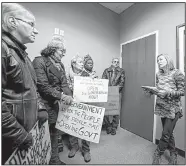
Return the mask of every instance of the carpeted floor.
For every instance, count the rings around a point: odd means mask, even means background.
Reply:
[[[105,131],[102,131],[101,135],[100,142],[99,144],[91,143],[90,147],[91,149],[91,160],[89,163],[85,163],[80,151],[77,152],[74,158],[68,158],[68,155],[69,151],[67,147],[67,138],[65,138],[64,143],[65,144],[63,152],[60,153],[60,159],[67,164],[71,164],[69,165],[76,164],[99,164],[152,164],[152,159],[153,153],[156,147],[153,143],[142,138],[121,128],[117,130],[117,135],[113,136],[111,135],[107,135]],[[162,157],[161,165],[162,164],[168,164],[169,154],[167,150]],[[178,164],[185,164],[185,158],[178,156]]]

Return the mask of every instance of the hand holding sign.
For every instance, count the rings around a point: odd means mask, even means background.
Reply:
[[[65,104],[69,105],[73,102],[73,98],[70,96],[63,94],[61,96],[61,101]]]
[[[91,75],[90,73],[90,76],[92,79],[99,78],[95,75],[94,71]]]
[[[55,104],[57,108],[57,110],[62,111],[64,111],[69,107],[71,106],[63,103],[65,102],[60,101],[56,101]]]
[[[20,146],[19,149],[22,150],[28,150],[28,148],[32,146],[34,141],[32,136],[33,135],[29,134],[28,135],[24,141]]]
[[[30,132],[28,136],[24,142],[20,147],[16,149],[6,162],[5,165],[48,165],[51,155],[51,142],[50,142],[48,121],[46,121],[39,129],[38,122],[36,123]]]

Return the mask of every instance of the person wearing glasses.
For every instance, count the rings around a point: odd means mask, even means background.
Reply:
[[[109,81],[109,86],[119,86],[120,100],[119,106],[120,104],[121,106],[121,92],[124,85],[125,79],[125,71],[121,68],[119,66],[119,59],[117,58],[113,58],[112,61],[112,65],[108,68],[104,70],[102,77],[102,79],[108,79]],[[105,125],[107,134],[115,135],[116,133],[117,128],[119,123],[119,115],[114,115],[112,119],[112,122],[110,122],[109,115],[105,115],[107,116],[104,116],[103,124]]]
[[[49,164],[52,165],[65,165],[65,163],[60,160],[58,146],[59,130],[55,128],[55,125],[57,120],[59,108],[58,108],[57,104],[60,100],[60,102],[65,104],[70,105],[73,100],[72,96],[72,92],[69,88],[68,83],[67,85],[67,80],[63,63],[61,61],[66,52],[66,51],[63,40],[62,41],[59,35],[59,38],[56,37],[51,40],[48,44],[46,48],[44,48],[41,52],[41,56],[36,57],[33,61],[33,65],[36,72],[38,82],[37,83],[38,90],[48,111],[49,119],[48,118],[51,143],[52,151],[51,158]]]
[[[33,143],[33,139],[31,134],[28,134],[38,120],[40,125],[47,120],[48,116],[46,109],[43,103],[39,100],[39,96],[36,85],[37,81],[35,71],[30,60],[26,51],[27,47],[24,45],[28,43],[33,43],[38,32],[34,26],[35,22],[35,19],[32,13],[24,8],[24,7],[15,3],[2,3],[2,54],[1,52],[2,74],[2,123],[2,164],[5,164],[8,159],[16,148],[27,150]]]

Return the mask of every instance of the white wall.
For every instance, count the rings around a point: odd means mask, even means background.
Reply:
[[[185,23],[185,3],[137,3],[122,13],[120,19],[120,43],[123,43],[133,39],[158,30],[159,34],[159,38],[158,43],[159,53],[168,53],[173,59],[176,65],[176,26]],[[184,151],[185,143],[185,125],[184,121],[185,117],[184,117],[177,123],[174,133],[175,131],[176,146]],[[160,139],[162,130],[161,122],[158,116],[156,119],[156,139]]]
[[[39,53],[47,44],[47,43],[51,38],[54,32],[54,28],[59,28],[65,31],[65,37],[67,48],[67,54],[63,61],[65,66],[69,66],[71,58],[78,53],[82,56],[86,55],[88,52],[92,57],[95,64],[95,69],[99,77],[101,76],[105,68],[110,67],[112,57],[119,57],[120,54],[119,49],[119,15],[111,11],[96,3],[20,3],[31,11],[35,15],[36,19],[36,27],[39,31],[39,35],[37,36],[34,44],[28,44],[28,52],[31,59],[33,60],[34,57],[39,55]]]

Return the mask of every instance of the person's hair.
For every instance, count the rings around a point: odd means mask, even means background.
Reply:
[[[167,66],[168,72],[174,70],[175,69],[173,61],[171,57],[167,54],[159,54],[157,57],[157,61],[160,56],[164,56],[167,61]],[[159,72],[162,73],[163,71],[163,70],[159,68]]]
[[[93,61],[92,57],[88,54],[84,56],[84,67],[89,59],[90,60],[93,62]]]
[[[79,60],[79,58],[83,60],[83,58],[78,55],[76,55],[72,57],[71,62],[71,66],[73,70],[73,64],[75,64],[77,60],[78,58]]]
[[[112,57],[112,62],[116,59],[119,61],[119,58],[113,58]]]
[[[54,54],[57,48],[55,47],[46,47],[42,50],[41,51],[41,55],[45,57],[47,57]]]
[[[66,50],[64,45],[63,41],[62,41],[59,39],[55,39],[57,38],[53,39],[48,43],[47,47],[46,47],[42,50],[41,51],[41,55],[47,57],[53,55],[56,51],[57,49],[62,48],[65,50]]]
[[[32,13],[22,6],[16,3],[2,3],[2,29],[7,32],[14,30],[12,28],[8,23],[8,19],[10,16],[15,17],[17,17],[25,15],[25,13],[29,13],[33,15]]]

